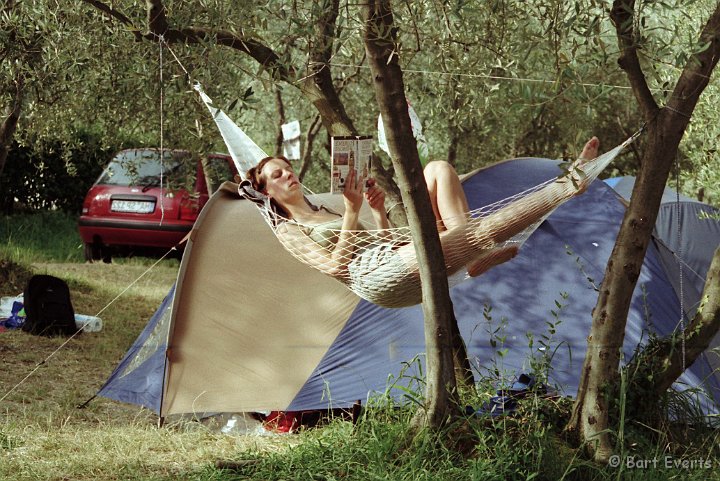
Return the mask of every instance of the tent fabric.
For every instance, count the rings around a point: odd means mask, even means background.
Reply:
[[[172,308],[172,304],[175,294],[174,284],[161,304],[148,322],[146,326],[118,365],[98,392],[100,396],[139,405],[159,413],[164,378],[165,358]]]
[[[678,193],[670,188],[665,188],[654,229],[655,240],[666,246],[664,261],[666,269],[673,274],[670,278],[678,295],[680,291],[679,281],[680,274],[675,254],[683,260],[683,290],[688,309],[697,309],[714,251],[720,246],[720,209],[711,206]],[[623,176],[604,180],[608,184],[626,200],[630,200],[635,181],[634,176]]]
[[[236,187],[226,188],[212,200],[214,206],[203,211],[190,237],[180,269],[171,325],[166,386],[167,390],[161,412],[169,414],[212,411],[229,412],[241,405],[247,411],[285,408],[327,349],[356,305],[358,298],[348,295],[345,287],[321,274],[310,273],[282,249],[258,210],[252,203],[239,200]],[[277,404],[265,405],[271,398]]]
[[[207,204],[196,223],[181,264],[170,319],[165,390],[161,407],[152,407],[162,415],[193,412],[230,412],[272,410],[304,410],[346,406],[382,391],[402,400],[405,386],[413,386],[425,362],[422,306],[388,310],[360,299],[340,283],[295,260],[281,246],[254,204],[238,197],[236,184],[226,184]],[[598,180],[584,194],[559,207],[530,238],[515,259],[450,289],[456,315],[473,366],[482,375],[498,372],[507,378],[546,362],[551,364],[550,382],[565,394],[576,395],[593,308],[625,209],[616,192]],[[624,351],[627,360],[652,331],[663,336],[678,328],[681,308],[662,258],[662,245],[650,244],[629,313]],[[558,174],[557,160],[526,158],[502,162],[464,177],[463,183],[471,209],[507,197]],[[706,412],[717,412],[714,402],[720,398],[720,385],[707,353],[682,376],[677,387],[704,387],[711,396],[704,400]],[[136,391],[157,386],[142,378],[158,371],[137,369],[124,375],[127,386],[135,375]],[[133,390],[126,396],[109,380],[100,395],[134,403]],[[341,196],[320,196],[330,207],[341,202]],[[548,323],[557,327],[551,335]]]

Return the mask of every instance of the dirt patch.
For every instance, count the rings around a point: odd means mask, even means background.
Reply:
[[[24,267],[6,259],[0,259],[0,295],[8,295],[9,296],[18,294],[23,292],[28,281],[32,277],[33,272]]]

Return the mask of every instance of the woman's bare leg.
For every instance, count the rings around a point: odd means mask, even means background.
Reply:
[[[493,267],[501,264],[510,260],[516,256],[519,250],[518,246],[510,245],[511,246],[498,247],[490,250],[482,254],[470,263],[467,268],[469,275],[473,277],[478,276]],[[592,137],[584,146],[576,165],[581,166],[588,161],[595,159],[598,155],[599,141],[598,137]],[[578,193],[584,191],[585,187],[581,187]],[[528,223],[532,223],[533,219],[528,219]]]
[[[514,258],[519,251],[519,247],[515,245],[510,245],[493,249],[483,254],[470,263],[468,265],[467,270],[469,277],[476,277],[487,271],[491,268],[506,262]]]
[[[578,190],[572,183],[562,179],[491,215],[481,220],[472,229],[478,229],[475,233],[461,227],[468,223],[468,206],[459,178],[450,164],[441,161],[429,163],[426,167],[426,180],[436,218],[443,223],[438,223],[440,228],[448,228],[440,237],[449,274],[466,267],[470,274],[476,276],[497,265],[512,259],[518,251],[516,246],[495,247],[538,220],[565,198],[581,193],[585,188],[581,185]],[[585,144],[576,165],[580,166],[587,161],[596,158],[598,154],[599,140],[594,137]],[[408,244],[396,250],[408,265],[417,265],[413,244]],[[475,257],[468,265],[468,254],[465,249],[470,241],[476,251]],[[469,236],[475,237],[471,242]]]
[[[469,209],[467,200],[458,175],[452,165],[443,161],[432,161],[425,166],[424,173],[427,187],[435,216],[438,221],[438,227],[439,231],[448,230],[466,224]]]

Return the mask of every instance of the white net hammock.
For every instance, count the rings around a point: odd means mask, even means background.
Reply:
[[[420,275],[413,240],[409,227],[397,227],[380,230],[369,228],[373,223],[365,221],[361,230],[341,230],[342,216],[321,205],[311,193],[307,200],[318,209],[326,209],[331,218],[334,213],[337,219],[319,224],[303,224],[279,215],[267,197],[253,189],[247,180],[239,185],[240,195],[256,203],[284,248],[300,261],[340,281],[360,297],[383,307],[405,307],[422,302]],[[460,226],[440,232],[440,236],[447,272],[452,285],[510,258],[532,233],[556,208],[584,190],[622,150],[636,138],[636,134],[619,145],[594,159],[568,165],[557,177],[500,201],[471,211],[456,222]],[[241,129],[220,110],[214,107],[211,100],[196,86],[203,100],[211,111],[239,171],[244,173],[266,155]]]
[[[285,249],[300,261],[340,281],[360,297],[380,306],[393,308],[410,306],[422,302],[420,275],[412,237],[409,227],[395,227],[383,230],[368,228],[341,230],[342,216],[318,203],[311,194],[307,200],[317,208],[336,215],[336,219],[318,224],[304,224],[278,214],[268,201],[245,182],[240,187],[241,195],[258,203],[266,220]],[[557,177],[500,201],[468,212],[463,219],[455,220],[459,226],[447,230],[439,223],[440,239],[451,286],[510,258],[544,220],[559,206],[584,190],[625,147],[632,138],[593,160],[571,164]],[[361,221],[362,227],[370,227],[371,223]]]

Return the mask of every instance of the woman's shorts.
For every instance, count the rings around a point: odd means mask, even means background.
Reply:
[[[402,257],[397,251],[399,244],[385,243],[372,246],[356,254],[348,266],[348,287],[361,297],[375,304],[385,307],[406,307],[420,303],[422,299],[419,275],[417,267],[408,266]]]

